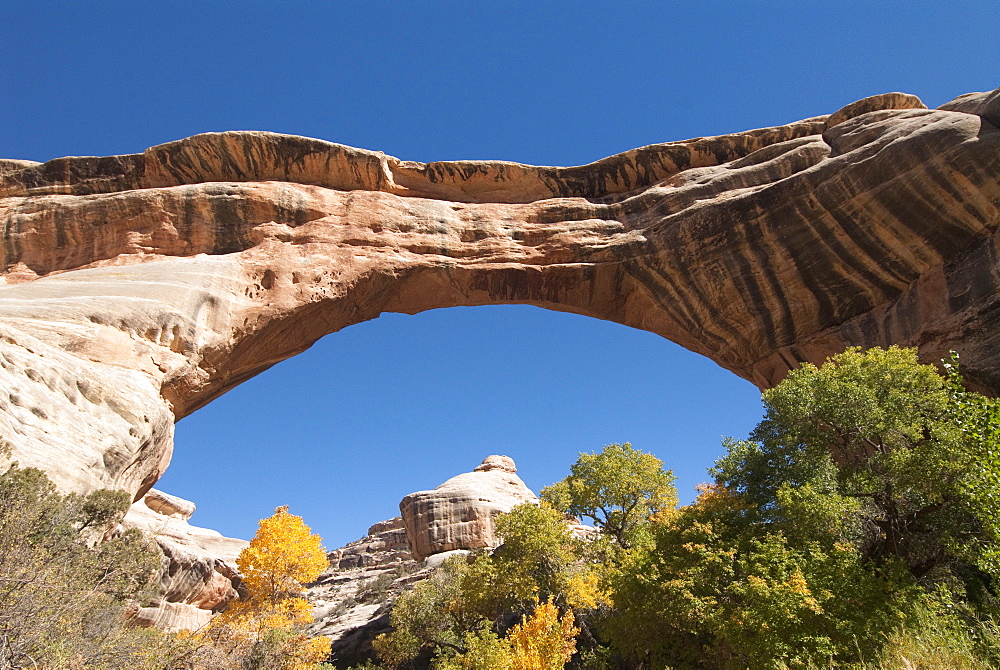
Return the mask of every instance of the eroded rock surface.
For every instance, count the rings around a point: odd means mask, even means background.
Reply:
[[[316,621],[309,630],[310,635],[331,637],[331,656],[341,668],[358,663],[372,656],[372,642],[377,635],[390,629],[389,617],[392,604],[403,590],[430,574],[430,570],[413,559],[408,546],[402,518],[396,517],[372,526],[365,537],[329,554],[330,566],[307,591],[307,597],[313,605]]]
[[[133,621],[139,625],[154,626],[170,631],[197,630],[207,624],[212,615],[238,596],[241,582],[236,566],[236,558],[249,543],[243,540],[225,537],[216,531],[189,525],[188,520],[195,510],[194,503],[153,489],[131,507],[123,522],[126,527],[137,528],[149,534],[157,543],[164,557],[160,577],[160,595],[158,601],[133,612]]]
[[[416,492],[405,497],[399,504],[410,550],[417,561],[422,560],[434,554],[456,550],[471,550],[497,547],[501,542],[495,533],[493,518],[496,514],[509,511],[518,504],[537,501],[537,497],[516,474],[514,461],[507,456],[489,456],[472,472],[456,475],[432,490]]]
[[[434,490],[418,492],[405,497],[400,503],[402,516],[372,525],[367,536],[329,554],[330,567],[308,590],[308,597],[313,604],[316,621],[309,634],[330,636],[332,643],[332,657],[340,668],[361,662],[372,656],[372,640],[379,634],[389,631],[391,607],[400,593],[430,575],[446,558],[481,549],[494,549],[499,542],[491,519],[496,513],[508,511],[517,504],[538,499],[517,476],[514,461],[507,456],[488,457],[471,472],[453,477]]]
[[[386,565],[413,560],[409,547],[405,528],[402,517],[395,517],[392,519],[380,522],[370,527],[366,536],[328,554],[331,570],[337,571],[374,566],[384,567]]]
[[[1000,92],[967,94],[933,111],[912,96],[890,93],[855,102],[829,116],[730,135],[651,145],[578,167],[539,167],[493,161],[418,163],[313,139],[256,132],[210,133],[124,156],[0,162],[0,228],[3,232],[0,298],[0,435],[11,442],[18,461],[45,469],[64,491],[122,487],[139,497],[159,478],[171,457],[173,421],[327,334],[390,311],[412,313],[447,306],[522,303],[604,319],[661,334],[764,388],[777,383],[799,360],[817,362],[849,345],[913,345],[931,362],[959,350],[968,379],[987,391],[1000,392],[1000,303],[997,236],[1000,211]]]

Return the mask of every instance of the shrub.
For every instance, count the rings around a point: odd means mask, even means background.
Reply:
[[[160,565],[160,555],[154,544],[134,530],[110,536],[132,502],[122,491],[97,491],[87,496],[59,494],[42,471],[12,465],[0,475],[0,668],[160,668],[184,648],[155,630],[138,629],[127,625],[128,611],[151,592],[152,581]]]

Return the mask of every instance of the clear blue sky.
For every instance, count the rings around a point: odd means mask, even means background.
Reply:
[[[207,130],[256,129],[306,135],[375,150],[412,160],[499,159],[550,165],[580,164],[644,144],[745,130],[827,113],[866,95],[897,90],[915,94],[934,107],[964,92],[1000,87],[1000,2],[555,2],[419,2],[80,2],[6,0],[0,7],[0,156],[40,160],[62,156],[130,153]],[[536,490],[564,476],[578,452],[622,440],[658,455],[676,471],[684,500],[720,452],[721,435],[746,436],[761,416],[756,388],[658,336],[586,318],[525,307],[442,309],[414,316],[389,315],[327,337],[309,351],[250,381],[178,424],[174,463],[157,487],[197,502],[195,523],[246,539],[277,504],[290,504],[333,548],[362,535],[369,524],[395,515],[399,498],[471,468],[491,452],[513,456],[526,482]]]

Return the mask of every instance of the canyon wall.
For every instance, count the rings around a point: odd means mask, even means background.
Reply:
[[[522,303],[582,314],[658,333],[764,388],[778,382],[800,360],[817,362],[849,345],[916,345],[928,362],[959,350],[968,380],[984,391],[1000,392],[1000,303],[997,237],[1000,217],[1000,99],[999,92],[967,94],[933,111],[912,96],[895,93],[866,98],[827,116],[737,134],[647,146],[579,167],[538,167],[495,161],[411,162],[313,139],[256,132],[207,133],[125,156],[60,158],[43,164],[0,159],[0,227],[3,237],[0,283],[0,436],[10,442],[17,461],[45,469],[63,489],[124,488],[140,498],[169,463],[174,421],[277,362],[303,351],[322,336],[390,311],[410,313],[448,306]]]

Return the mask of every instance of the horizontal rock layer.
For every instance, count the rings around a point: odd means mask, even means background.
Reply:
[[[496,547],[501,543],[495,532],[493,518],[496,514],[509,511],[517,505],[538,500],[535,495],[517,475],[513,460],[505,456],[489,456],[472,472],[461,474],[451,478],[434,489],[408,494],[399,504],[408,544],[414,560],[421,561],[432,555],[455,550],[471,550]]]
[[[408,547],[402,518],[396,517],[372,526],[365,537],[329,553],[330,566],[306,591],[307,598],[313,604],[315,621],[309,628],[310,636],[322,635],[331,638],[331,658],[338,667],[354,666],[373,656],[372,641],[377,635],[389,631],[391,605],[403,590],[429,575],[431,571],[413,560]]]
[[[0,297],[0,435],[10,441],[21,463],[45,468],[64,490],[121,487],[141,496],[170,460],[172,422],[275,363],[302,351],[322,336],[389,311],[411,313],[447,306],[523,303],[605,319],[661,334],[765,388],[776,383],[800,360],[817,362],[849,345],[914,345],[929,362],[957,349],[969,380],[992,393],[1000,390],[1000,314],[997,236],[1000,212],[1000,92],[964,95],[936,110],[927,110],[914,96],[887,94],[858,101],[831,115],[744,133],[643,147],[579,167],[538,167],[491,161],[418,163],[311,139],[255,132],[199,135],[128,156],[58,159],[44,164],[0,160],[0,229],[3,233]]]
[[[138,625],[155,626],[170,631],[197,630],[206,625],[214,613],[223,609],[244,588],[236,567],[236,558],[249,542],[223,536],[216,531],[190,525],[187,521],[196,508],[193,503],[153,489],[131,507],[123,522],[124,527],[137,528],[148,534],[157,544],[163,556],[157,600],[147,606],[137,608],[132,613],[132,621]]]
[[[392,564],[412,560],[412,555],[409,548],[405,526],[402,517],[395,517],[389,520],[378,523],[369,528],[366,537],[349,544],[328,554],[328,558],[331,570],[340,571],[357,568],[382,567]]]

